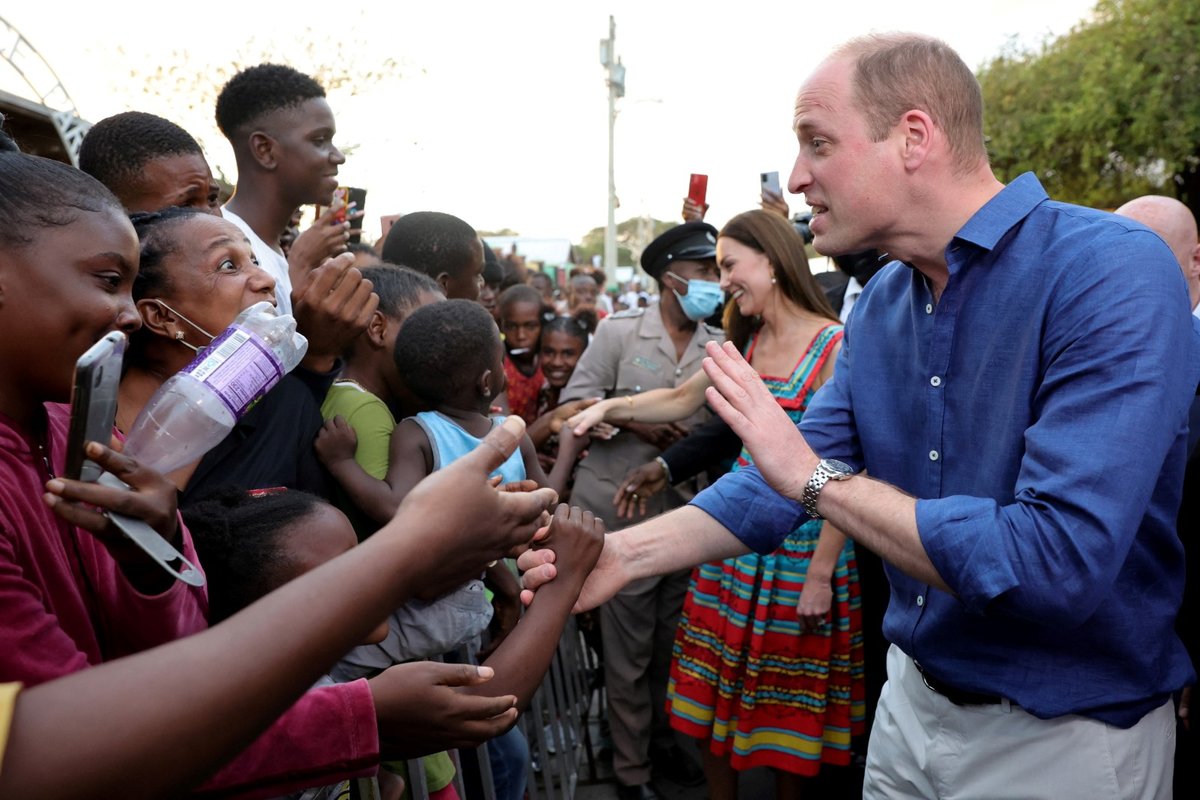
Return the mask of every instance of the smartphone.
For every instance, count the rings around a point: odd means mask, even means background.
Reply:
[[[779,177],[779,173],[776,171],[760,173],[761,192],[765,195],[768,191],[779,197],[783,197]]]
[[[84,447],[87,441],[96,441],[107,446],[111,439],[117,405],[119,384],[127,339],[124,333],[115,331],[108,334],[90,348],[77,360],[72,391],[71,413],[66,454],[65,477],[76,480],[97,481],[104,469],[84,456]]]
[[[697,174],[693,173],[690,177],[688,199],[693,203],[702,209],[705,207],[708,175],[704,174]]]
[[[347,206],[353,204],[353,210],[356,214],[365,210],[365,200],[367,192],[366,188],[348,187],[340,187],[345,190]],[[357,242],[361,239],[363,217],[360,215],[350,220],[350,241]]]

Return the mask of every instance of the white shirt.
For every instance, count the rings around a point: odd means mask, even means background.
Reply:
[[[843,324],[847,321],[851,311],[857,300],[863,291],[863,286],[852,276],[847,283],[839,316]]]
[[[256,234],[245,221],[226,207],[221,208],[223,216],[242,230],[249,240],[254,254],[258,261],[260,267],[275,279],[275,288],[276,306],[280,314],[292,314],[291,292],[292,288],[287,260],[282,251],[269,245]]]

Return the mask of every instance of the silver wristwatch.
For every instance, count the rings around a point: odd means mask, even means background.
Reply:
[[[851,467],[843,462],[831,459],[821,459],[804,489],[802,497],[802,503],[807,514],[813,519],[823,519],[817,509],[817,504],[820,493],[829,480],[843,481],[852,477],[855,473]]]

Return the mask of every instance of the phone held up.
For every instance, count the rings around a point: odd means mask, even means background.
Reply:
[[[119,331],[109,333],[89,349],[77,360],[72,393],[72,412],[70,421],[64,474],[68,479],[95,482],[103,471],[100,466],[86,457],[83,450],[87,441],[95,441],[105,445],[110,442],[115,418],[122,364],[127,340],[125,334]]]
[[[115,331],[109,333],[84,353],[76,362],[64,474],[69,479],[100,483],[113,488],[129,488],[125,483],[85,456],[86,442],[94,441],[107,446],[111,441],[118,399],[119,385],[127,339],[124,333]],[[205,580],[203,573],[143,520],[108,511],[106,515],[123,534],[174,577],[192,586],[204,586]]]
[[[703,210],[706,205],[706,196],[708,177],[706,174],[697,174],[693,173],[690,176],[688,196],[688,200]]]
[[[782,192],[779,175],[778,171],[760,173],[760,182],[761,192],[765,198],[768,192],[777,197],[782,197]]]
[[[340,223],[346,221],[351,208],[356,215],[350,218],[350,240],[356,242],[360,241],[362,229],[362,213],[365,208],[366,188],[339,186],[334,193],[331,206],[335,211],[335,220]]]

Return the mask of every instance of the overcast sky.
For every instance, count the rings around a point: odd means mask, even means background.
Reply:
[[[847,38],[870,31],[911,30],[943,37],[975,68],[1015,38],[1028,44],[1065,31],[1088,15],[1094,0],[1014,0],[800,3],[698,0],[690,4],[638,2],[373,3],[368,12],[346,2],[143,4],[71,2],[7,4],[1,15],[25,35],[55,69],[85,118],[94,121],[126,109],[150,110],[182,124],[205,144],[210,161],[232,179],[237,174],[231,152],[207,114],[188,114],[182,105],[150,103],[129,71],[171,61],[171,52],[186,49],[195,68],[230,62],[249,37],[279,53],[300,52],[305,28],[320,53],[338,39],[363,43],[357,57],[363,70],[389,56],[402,62],[403,79],[329,96],[339,124],[339,142],[358,145],[342,171],[346,183],[369,188],[367,234],[378,232],[378,214],[437,209],[457,214],[481,230],[508,227],[530,236],[578,238],[607,219],[607,91],[598,51],[612,13],[617,19],[617,49],[628,71],[616,125],[617,220],[643,214],[676,220],[691,172],[709,173],[710,221],[718,224],[757,203],[759,172],[778,170],[785,180],[795,153],[790,118],[795,89],[831,46]],[[26,95],[17,77],[0,65],[0,89]]]

